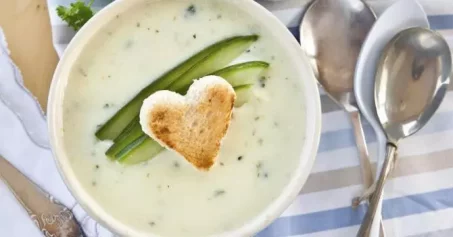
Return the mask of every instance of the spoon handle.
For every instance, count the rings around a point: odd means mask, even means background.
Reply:
[[[0,156],[0,179],[4,181],[7,186],[27,212],[35,224],[46,237],[53,236],[80,237],[84,235],[70,210],[61,204],[26,177],[5,159]]]
[[[395,159],[396,146],[394,144],[388,143],[387,146],[386,158],[384,162],[374,194],[372,195],[368,209],[357,235],[359,237],[369,237],[371,233],[372,225],[375,216],[380,202],[381,203],[383,196],[384,185],[388,177]]]
[[[361,113],[357,110],[353,110],[349,112],[353,126],[356,144],[358,150],[360,162],[362,181],[365,187],[365,190],[369,190],[373,183],[374,179],[373,175],[366,142],[361,121]],[[377,220],[379,221],[378,229],[379,227],[379,232],[378,236],[381,237],[385,236],[383,224],[381,220]]]
[[[349,112],[351,119],[354,131],[355,139],[359,155],[361,171],[362,181],[367,190],[373,183],[373,175],[370,161],[365,138],[361,121],[361,116],[358,110],[353,111]]]

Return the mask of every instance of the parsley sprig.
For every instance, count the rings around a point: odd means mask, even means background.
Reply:
[[[69,7],[62,6],[58,6],[56,10],[59,17],[64,21],[71,27],[76,31],[78,31],[94,14],[94,12],[91,6],[95,0],[91,0],[87,3],[81,0],[77,0],[76,2],[72,3],[71,3]]]

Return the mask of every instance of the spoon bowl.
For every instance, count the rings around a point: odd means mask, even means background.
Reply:
[[[363,43],[369,31],[373,25],[376,19],[374,12],[363,2],[359,0],[315,0],[308,8],[304,16],[300,26],[300,39],[302,47],[309,58],[318,81],[331,98],[341,106],[349,109],[356,106],[355,98],[353,88],[354,71],[359,53]]]
[[[378,116],[389,141],[395,143],[400,139],[409,136],[413,134],[422,128],[432,116],[439,106],[447,91],[450,80],[450,75],[452,68],[450,51],[447,43],[439,34],[424,28],[415,27],[403,31],[392,40],[384,51],[384,53],[377,70],[375,90],[375,100]]]

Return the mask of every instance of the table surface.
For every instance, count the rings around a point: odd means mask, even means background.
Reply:
[[[392,180],[387,184],[383,215],[387,236],[436,237],[453,237],[452,219],[453,215],[453,168],[452,153],[453,125],[447,121],[452,121],[453,92],[450,92],[432,122],[419,133],[403,142],[400,149],[400,160]],[[318,156],[311,175],[302,192],[288,210],[270,226],[258,236],[270,236],[354,236],[364,212],[364,207],[354,211],[350,207],[351,198],[361,191],[361,183],[358,160],[350,126],[346,116],[337,107],[329,109],[328,103],[323,103],[323,131]],[[14,61],[23,73],[25,84],[45,107],[50,81],[58,59],[53,47],[46,0],[0,0],[0,26],[5,32]],[[50,151],[36,148],[35,144],[25,139],[27,135],[16,117],[4,106],[0,103],[0,119],[7,121],[0,123],[0,134],[9,134],[8,139],[0,144],[0,152],[8,158],[13,164],[66,205],[72,207],[75,215],[84,220],[84,225],[97,227],[91,219],[85,219],[86,214],[70,195],[61,181],[55,167]],[[31,222],[25,223],[28,219],[13,197],[2,191],[7,189],[0,184],[0,204],[3,204],[0,214],[0,230],[4,236],[36,236]],[[449,42],[453,44],[453,0],[419,0],[436,29],[440,31]],[[309,0],[287,0],[280,4],[267,2],[266,7],[271,10],[288,26],[294,27],[296,16],[303,9],[290,9],[295,5],[306,4]],[[395,0],[367,0],[379,13]],[[375,163],[375,137],[369,136],[370,144],[369,148]],[[54,7],[61,2],[69,2],[73,0],[48,0]],[[53,12],[54,29],[58,29],[55,12]],[[95,0],[99,4],[111,0]],[[370,134],[370,129],[365,128],[366,136]],[[22,159],[31,155],[33,159]],[[18,145],[22,149],[15,149]]]
[[[46,0],[0,0],[0,26],[3,30],[7,38],[12,59],[21,70],[26,87],[36,96],[44,111],[46,110],[47,95],[54,70],[58,61],[57,55],[53,47],[52,42],[51,30]]]

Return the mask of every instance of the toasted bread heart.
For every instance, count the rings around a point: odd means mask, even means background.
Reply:
[[[219,152],[221,142],[226,133],[230,123],[233,106],[236,98],[234,90],[230,84],[219,76],[207,76],[194,82],[189,89],[186,96],[182,96],[176,93],[169,91],[159,91],[153,94],[144,100],[140,113],[140,121],[143,131],[162,145],[167,148],[175,151],[184,157],[199,170],[208,170],[212,167]]]

